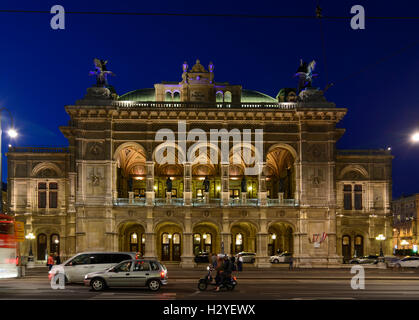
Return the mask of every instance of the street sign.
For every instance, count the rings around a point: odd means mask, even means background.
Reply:
[[[15,221],[15,238],[17,242],[22,242],[25,240],[24,223],[24,222],[19,221]]]

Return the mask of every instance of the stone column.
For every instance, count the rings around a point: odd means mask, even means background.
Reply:
[[[224,246],[224,253],[227,254],[231,254],[232,252],[231,247],[232,239],[232,235],[229,228],[229,213],[224,211],[223,211],[222,222],[221,238],[220,247],[220,253],[222,253],[222,243]],[[228,210],[229,209],[224,209],[224,210]]]
[[[294,197],[296,203],[300,204],[301,200],[301,195],[302,189],[301,191],[302,182],[301,171],[300,173],[301,167],[301,162],[300,160],[296,160],[294,165],[295,173],[296,185]]]
[[[259,222],[260,224],[260,231],[256,234],[257,239],[256,256],[256,266],[259,268],[267,268],[271,267],[271,263],[269,262],[268,251],[268,241],[269,233],[267,232],[266,209],[261,209]]]
[[[156,249],[156,235],[154,231],[153,222],[153,209],[154,208],[151,207],[147,208],[147,217],[145,229],[145,249],[144,258],[149,259],[158,259]]]
[[[192,205],[192,164],[190,163],[184,163],[184,193],[183,191],[184,197],[184,206],[188,206]]]
[[[267,204],[267,198],[266,179],[266,173],[265,175],[266,163],[264,162],[260,164],[260,166],[258,180],[258,197],[259,205],[262,206],[266,206]]]
[[[294,252],[293,256],[294,260],[294,267],[304,267],[308,268],[312,267],[309,254],[307,254],[308,250],[309,250],[308,246],[307,221],[307,213],[304,209],[300,211],[298,220],[297,221],[297,229],[294,234]]]
[[[149,206],[153,206],[154,204],[155,195],[154,186],[154,162],[152,161],[147,161],[146,164],[146,205]]]
[[[114,201],[118,198],[117,181],[117,165],[116,161],[113,161],[111,166],[112,170],[112,197]]]
[[[191,213],[189,209],[187,209],[185,213],[185,218],[184,223],[185,229],[183,233],[182,246],[182,250],[181,261],[180,266],[183,268],[191,268],[195,267],[194,257],[193,252],[193,238],[191,218]]]
[[[221,201],[222,205],[226,206],[229,205],[230,196],[229,185],[229,163],[222,163],[221,166]]]

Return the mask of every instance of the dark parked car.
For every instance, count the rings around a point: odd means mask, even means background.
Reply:
[[[377,264],[379,259],[379,256],[375,255],[368,255],[370,256],[356,257],[349,261],[350,264]]]
[[[197,263],[209,263],[210,258],[209,257],[209,253],[207,252],[200,252],[200,253],[196,255],[194,261]]]

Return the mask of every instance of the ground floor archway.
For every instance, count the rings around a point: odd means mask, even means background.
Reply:
[[[220,236],[218,227],[214,223],[208,222],[200,222],[194,226],[193,231],[193,235],[192,239],[193,243],[193,253],[195,256],[201,252],[215,253],[220,252]]]
[[[275,223],[271,224],[268,230],[269,235],[268,236],[268,255],[273,255],[284,252],[293,253],[293,248],[294,244],[293,239],[293,229],[291,225],[286,223],[280,222]]]
[[[233,224],[231,228],[231,234],[232,238],[230,251],[234,254],[236,254],[242,251],[251,252],[256,252],[256,238],[257,230],[256,226],[249,222],[239,222]]]
[[[120,226],[119,231],[119,250],[126,252],[134,252],[139,253],[143,256],[145,252],[145,231],[144,227],[140,224],[135,222],[127,222]]]
[[[155,232],[156,236],[156,250],[159,256],[160,260],[165,261],[181,261],[183,235],[181,226],[174,222],[164,222],[157,227]]]

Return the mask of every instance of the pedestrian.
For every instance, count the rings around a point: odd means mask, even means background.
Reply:
[[[59,253],[56,252],[54,255],[55,259],[55,264],[57,265],[61,264],[61,261]]]
[[[54,265],[54,259],[52,253],[50,253],[47,259],[47,265],[49,269],[50,270],[51,270],[53,265]]]
[[[236,265],[236,259],[234,255],[232,253],[230,259],[230,260],[232,268],[232,271],[236,271],[237,270]]]
[[[289,261],[289,270],[293,270],[293,258],[294,257],[290,256]]]
[[[212,261],[211,259],[212,267],[215,269],[217,266],[217,255],[213,253],[212,254],[212,258],[211,256]]]
[[[217,265],[215,269],[216,269],[216,275],[215,279],[216,285],[215,291],[219,291],[219,288],[221,284],[222,279],[223,267],[223,260],[220,256],[217,260]]]
[[[238,257],[237,266],[238,271],[241,272],[243,269],[243,258],[240,254]]]

